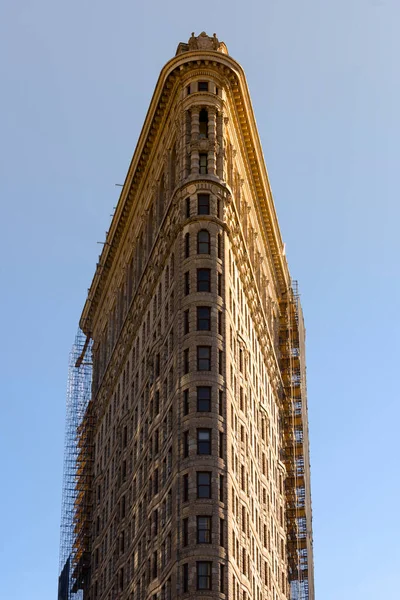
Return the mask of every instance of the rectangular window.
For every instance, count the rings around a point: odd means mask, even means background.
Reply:
[[[183,501],[186,502],[188,501],[189,489],[189,478],[188,474],[185,474],[183,477]]]
[[[185,431],[183,435],[183,454],[184,458],[188,457],[189,453],[189,432],[187,431]]]
[[[222,416],[223,416],[223,391],[221,390],[219,390],[219,415]]]
[[[191,91],[191,87],[189,83],[187,86],[187,95],[190,95]]]
[[[211,328],[211,308],[209,307],[197,307],[197,330],[208,330],[208,332]]]
[[[189,197],[187,198],[186,199],[186,218],[190,218],[190,197]]]
[[[211,578],[212,568],[212,562],[199,561],[197,564],[197,590],[212,590],[212,582]]]
[[[220,233],[217,238],[217,255],[220,260],[222,257],[222,236]]]
[[[183,546],[187,546],[188,544],[188,518],[184,518],[186,519],[183,519],[183,531],[182,529],[183,541],[182,539]]]
[[[183,402],[183,410],[184,416],[188,415],[189,413],[189,391],[187,388],[185,391],[184,389]]]
[[[153,571],[152,575],[153,579],[157,578],[157,552],[154,552],[153,555]]]
[[[183,566],[183,593],[188,592],[188,584],[189,580],[188,573],[188,563],[185,563]]]
[[[224,454],[223,453],[223,445],[224,439],[223,432],[219,432],[219,457],[222,458],[223,458]]]
[[[221,564],[220,565],[220,592],[223,593],[224,593],[224,588],[225,570],[225,565]],[[244,594],[243,596],[243,600],[244,600]]]
[[[224,351],[220,350],[218,352],[218,364],[219,374],[223,375],[223,352]]]
[[[197,371],[211,371],[211,346],[197,346]]]
[[[211,542],[211,533],[212,529],[211,524],[211,516],[197,516],[197,544],[205,543],[210,544]]]
[[[222,335],[222,311],[219,310],[218,313],[218,325],[217,323],[218,333],[220,335]]]
[[[220,518],[220,539],[219,543],[222,548],[224,545],[224,519]]]
[[[218,294],[221,298],[222,296],[222,274],[220,273],[218,273]]]
[[[190,235],[191,234],[187,233],[185,235],[185,258],[188,258],[190,254]]]
[[[185,310],[184,313],[184,335],[188,334],[189,332],[189,310]]]
[[[210,198],[209,194],[198,194],[198,214],[201,215],[209,215],[210,213]]]
[[[208,230],[203,229],[198,232],[197,237],[197,253],[200,254],[210,254],[210,234]]]
[[[184,374],[188,374],[189,372],[189,349],[185,349],[184,352]]]
[[[197,453],[203,455],[211,455],[211,429],[197,429]]]
[[[197,472],[197,498],[211,498],[211,472]]]
[[[211,292],[211,270],[202,268],[201,269],[197,269],[197,291],[200,292]]]
[[[199,173],[202,174],[207,174],[208,172],[208,167],[207,165],[208,157],[206,153],[201,153],[199,156]]]
[[[159,471],[157,467],[154,472],[154,494],[157,494],[159,490]]]
[[[208,93],[208,81],[199,81],[198,84],[198,90],[199,92],[203,91],[207,91]]]
[[[189,273],[187,270],[184,275],[184,294],[187,295],[190,293],[190,280]]]
[[[221,475],[219,477],[219,500],[222,502],[224,502],[224,477],[225,476]]]
[[[207,412],[211,410],[211,386],[202,386],[197,388],[197,412]]]

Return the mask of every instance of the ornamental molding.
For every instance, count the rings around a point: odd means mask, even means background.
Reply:
[[[235,206],[233,202],[226,202],[226,216],[227,232],[230,239],[235,261],[238,268],[243,287],[260,344],[260,349],[263,354],[270,381],[278,398],[278,392],[281,388],[282,382],[278,361],[274,348],[268,322],[262,306],[262,299],[256,283],[256,279],[246,246],[246,243]]]
[[[221,52],[198,47],[181,53],[167,63],[161,72],[121,194],[110,228],[108,236],[109,243],[105,244],[99,259],[99,265],[94,276],[80,322],[80,328],[91,337],[93,329],[93,321],[103,297],[103,293],[121,254],[121,243],[126,235],[126,225],[132,218],[133,206],[141,204],[137,200],[138,191],[143,187],[143,178],[148,177],[148,169],[154,159],[154,152],[159,140],[181,82],[181,70],[197,68],[201,65],[207,65],[211,72],[221,74],[229,84],[226,91],[235,110],[235,121],[240,132],[239,139],[246,166],[250,171],[249,181],[252,185],[256,208],[264,230],[265,247],[270,249],[274,267],[272,272],[279,294],[287,288],[288,274],[286,260],[282,253],[282,243],[263,157],[248,90],[243,70],[237,62]]]

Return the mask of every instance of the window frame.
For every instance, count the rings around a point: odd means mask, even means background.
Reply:
[[[197,589],[198,591],[205,590],[212,591],[212,561],[196,561],[196,577]],[[207,567],[207,574],[205,575],[200,574],[200,568],[205,566]],[[204,583],[207,585],[201,585],[201,578],[206,580]]]
[[[196,306],[196,317],[197,331],[211,331],[211,306]],[[201,311],[206,312],[206,316],[201,315]],[[201,324],[207,326],[200,326]]]
[[[189,388],[188,388],[183,391],[183,412],[184,416],[187,416],[189,413]]]
[[[190,234],[188,231],[185,235],[184,244],[184,251],[185,259],[189,258],[190,254]]]
[[[183,432],[183,458],[187,458],[189,455],[189,430],[187,430]]]
[[[210,194],[206,193],[199,193],[197,196],[197,214],[200,215],[210,215]]]
[[[185,348],[184,351],[184,374],[188,374],[190,370],[190,365],[189,348]]]
[[[208,139],[209,131],[209,116],[208,111],[206,108],[202,108],[199,113],[199,139]]]
[[[183,566],[183,576],[182,574],[183,580],[183,591],[184,593],[188,592],[189,586],[189,565],[188,563],[184,563]]]
[[[198,515],[196,518],[196,544],[212,544],[212,516],[208,515]],[[201,520],[204,520],[205,526],[200,527]]]
[[[208,456],[212,454],[212,430],[209,428],[197,428],[197,437],[196,435],[197,443],[197,454],[203,456]],[[204,439],[200,439],[203,435]]]
[[[199,499],[212,499],[212,471],[196,471],[196,476],[197,498]],[[206,475],[208,479],[208,483],[200,483],[200,479],[202,475]],[[203,495],[199,490],[208,490],[208,495]]]
[[[206,229],[202,229],[198,231],[197,236],[197,254],[203,254],[210,255],[211,247],[211,239],[210,232]],[[206,237],[206,240],[201,239],[201,237]],[[206,234],[206,236],[203,235]]]
[[[202,152],[200,153],[199,154],[199,174],[201,175],[208,174],[208,154],[203,152]]]
[[[184,274],[184,295],[186,296],[190,294],[190,272],[188,271],[187,270]]]
[[[211,345],[199,345],[196,347],[197,357],[197,371],[211,371],[212,349]],[[201,356],[201,354],[205,354],[207,350],[208,356]]]
[[[211,411],[212,391],[212,386],[197,386],[197,412],[209,412]],[[209,398],[200,398],[199,395],[199,390],[209,390]],[[208,408],[207,409],[203,408],[200,408],[202,402],[207,403]]]
[[[187,473],[183,475],[183,482],[182,480],[183,488],[183,502],[188,502],[189,500],[189,477],[188,473]]]
[[[211,269],[209,268],[198,268],[197,271],[197,292],[203,292],[210,293],[211,291]],[[201,279],[200,276],[202,274],[207,274],[207,279]],[[207,289],[201,289],[202,286],[207,287]]]
[[[188,523],[189,525],[189,520],[188,518],[184,518],[182,524],[182,546],[184,547],[188,546],[189,536],[189,530]]]

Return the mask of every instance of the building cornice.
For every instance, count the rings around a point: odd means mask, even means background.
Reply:
[[[261,214],[265,229],[263,229],[264,240],[272,255],[274,268],[273,274],[279,295],[286,290],[289,276],[276,214],[271,191],[245,75],[241,66],[229,56],[217,51],[194,50],[182,53],[170,60],[161,71],[121,193],[91,285],[81,317],[80,326],[86,335],[91,336],[93,331],[93,320],[112,267],[121,249],[120,243],[124,236],[125,227],[136,198],[137,193],[153,149],[159,138],[159,129],[165,115],[165,111],[171,100],[171,93],[175,88],[174,83],[187,71],[204,65],[222,71],[230,83],[236,113],[252,176],[252,184],[257,196],[257,207]]]

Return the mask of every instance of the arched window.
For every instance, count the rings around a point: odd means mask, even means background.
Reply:
[[[206,109],[202,109],[199,114],[199,137],[202,138],[208,138],[208,113]]]
[[[201,230],[198,232],[197,241],[197,253],[200,254],[210,254],[210,235],[208,231],[206,230]]]

